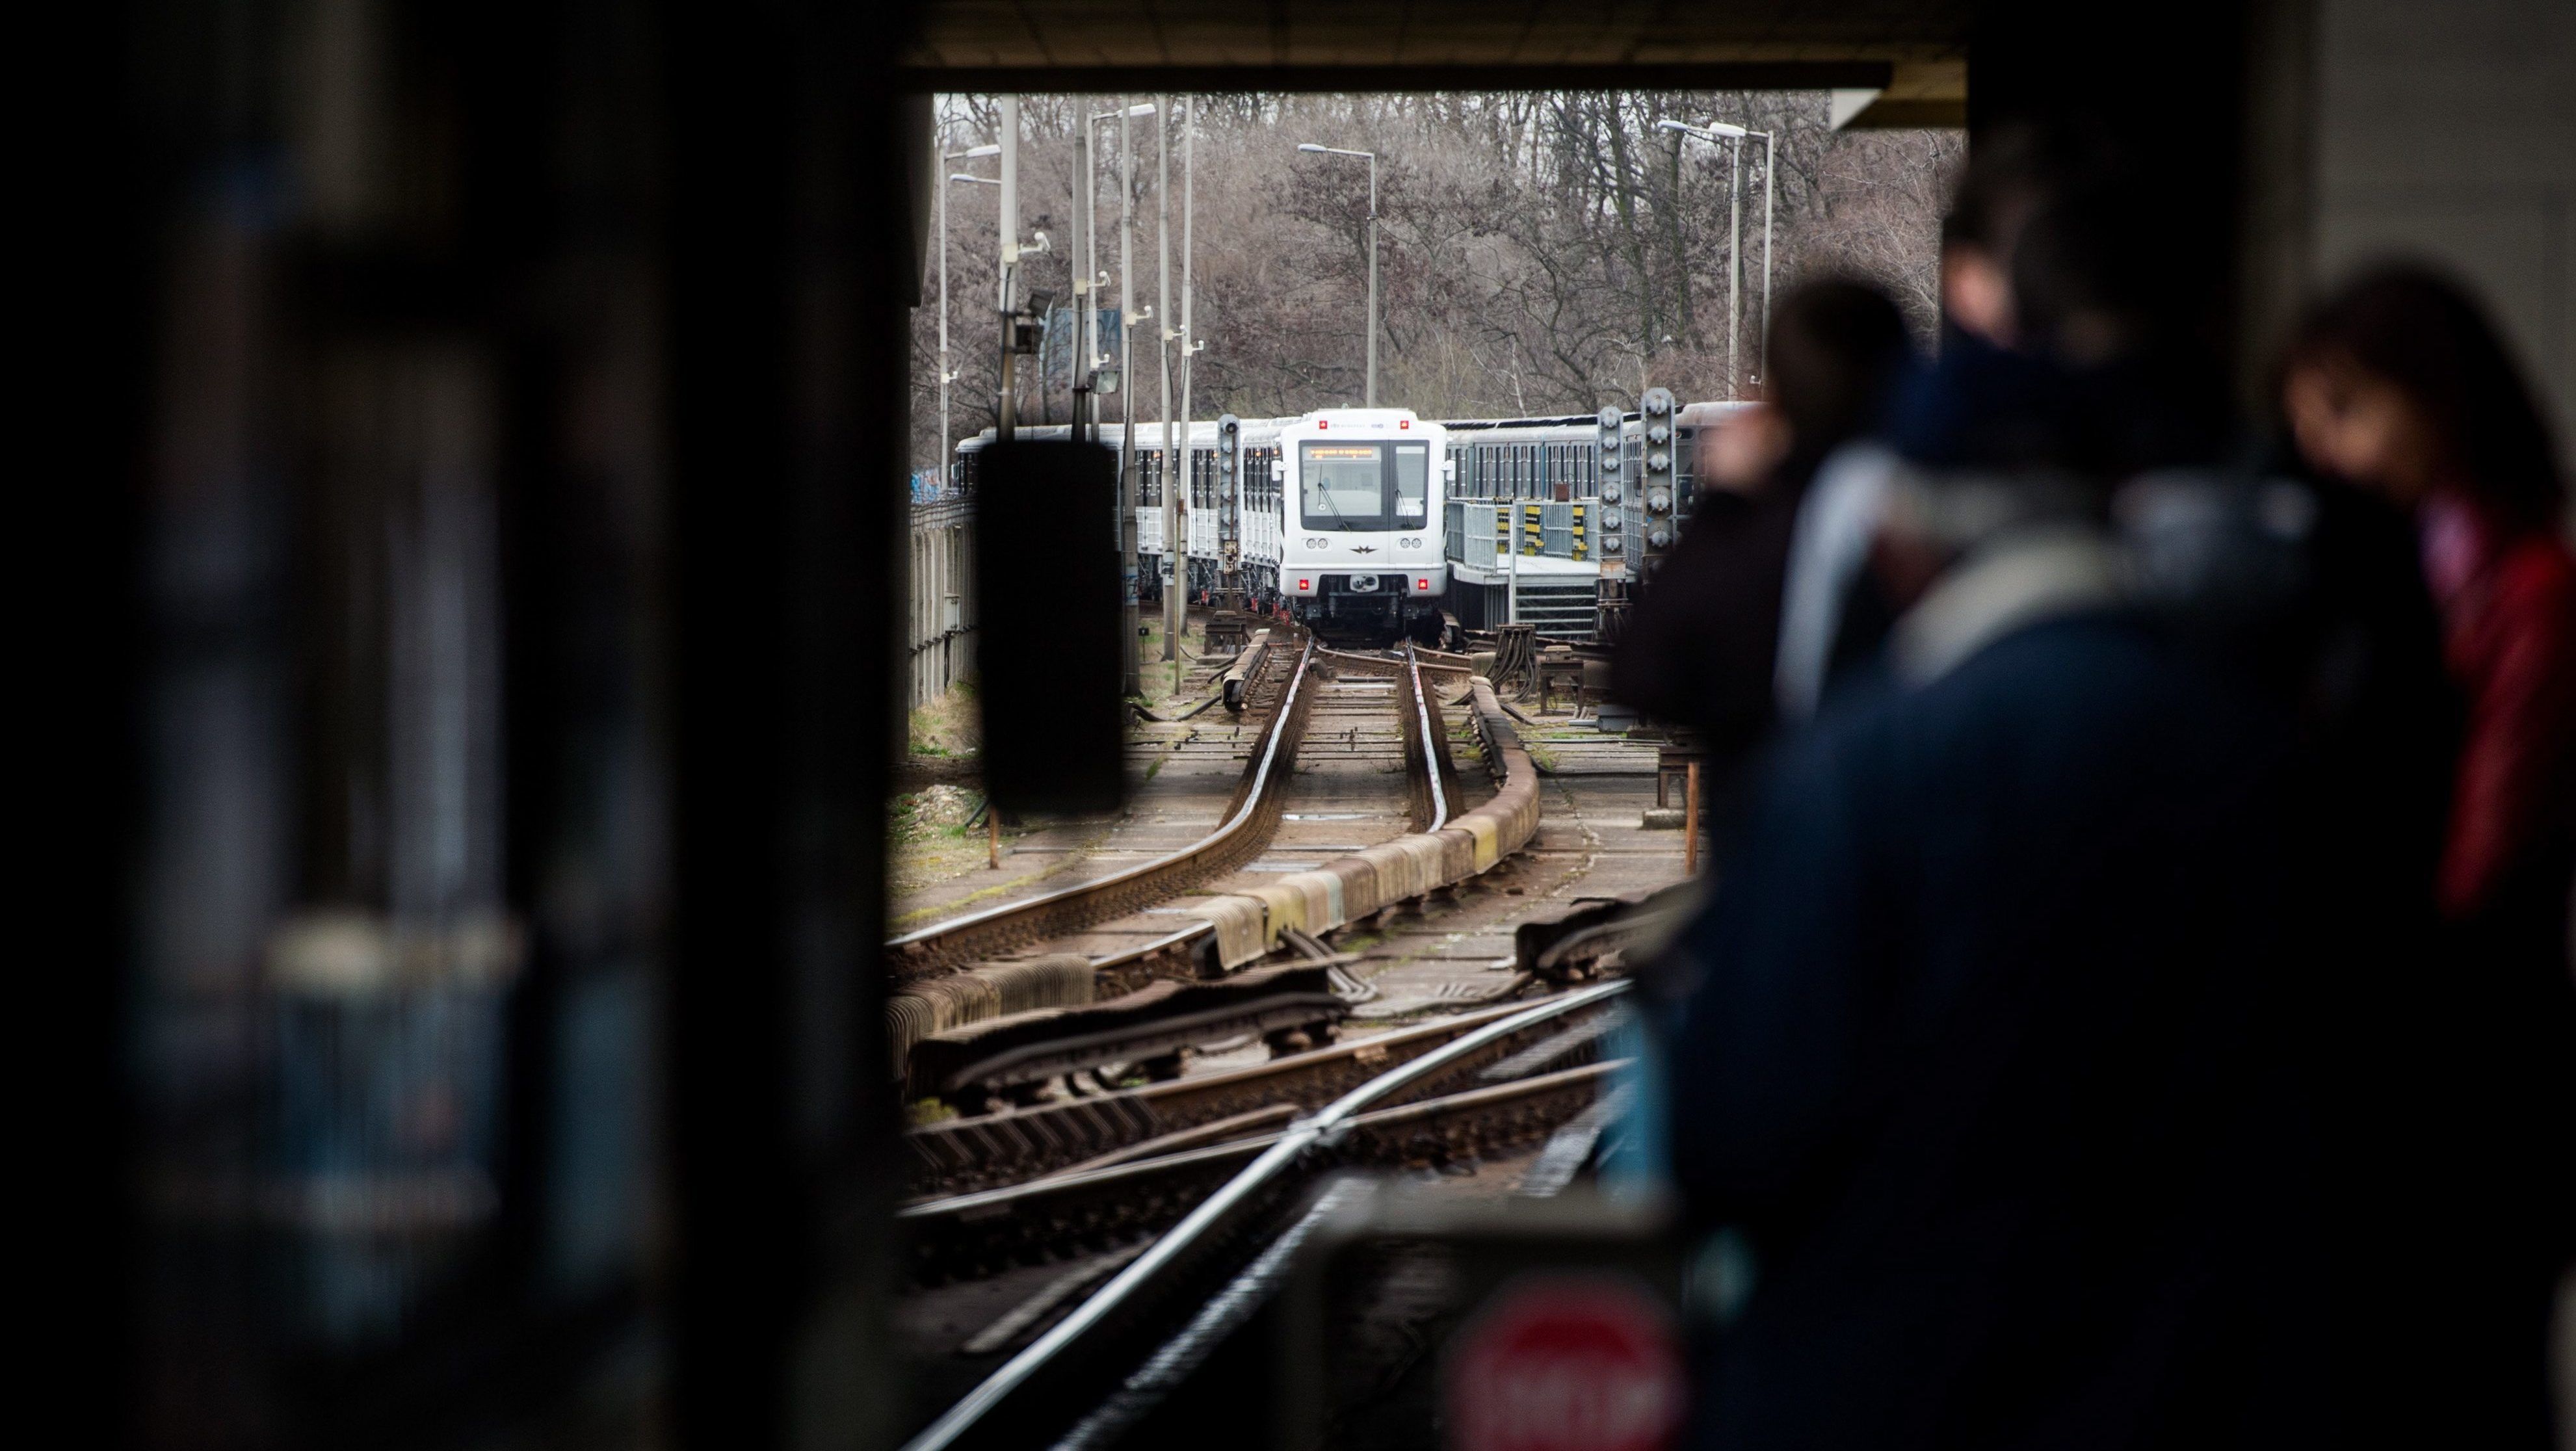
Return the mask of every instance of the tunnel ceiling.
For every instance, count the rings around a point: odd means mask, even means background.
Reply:
[[[1718,0],[1714,3],[1528,0],[1079,0],[924,0],[902,63],[916,84],[931,88],[1112,89],[1158,69],[1209,70],[1241,70],[1247,87],[1318,89],[1496,84],[1518,70],[1549,71],[1555,85],[1598,71],[1603,82],[1649,83],[1656,74],[1716,86],[1895,87],[1929,96],[1962,87],[1971,0]]]

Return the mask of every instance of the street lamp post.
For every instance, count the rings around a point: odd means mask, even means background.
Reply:
[[[1181,585],[1181,470],[1176,469],[1172,408],[1171,313],[1171,247],[1169,207],[1169,118],[1167,110],[1157,125],[1158,300],[1157,305],[1157,357],[1161,386],[1162,441],[1160,472],[1163,491],[1163,660],[1177,662],[1185,618]],[[1167,97],[1156,97],[1158,105],[1168,105]]]
[[[949,385],[957,375],[950,365],[948,302],[948,237],[947,184],[957,182],[999,185],[989,179],[960,173],[946,176],[939,188],[937,212],[939,232],[938,283],[938,350],[941,469],[943,481],[947,478],[948,451],[955,445],[951,430]],[[1000,146],[987,144],[940,156],[941,163],[999,155]]]
[[[1131,305],[1133,167],[1132,118],[1158,112],[1152,103],[1137,103],[1118,110],[1120,155],[1119,292],[1121,315],[1120,359],[1122,427],[1119,468],[1120,521],[1123,574],[1123,649],[1122,690],[1129,695],[1141,693],[1141,666],[1137,641],[1141,627],[1138,570],[1136,459],[1134,450],[1132,344],[1135,315]]]
[[[1195,108],[1190,98],[1184,98],[1179,108],[1182,127],[1183,188],[1182,285],[1179,334],[1181,377],[1182,475],[1188,487],[1195,488],[1195,451],[1189,440],[1189,429],[1194,419],[1194,355],[1205,346],[1195,338],[1193,321],[1194,203],[1194,154]],[[1188,513],[1185,509],[1182,520],[1183,530],[1176,556],[1180,584],[1186,591],[1189,535]],[[1184,501],[1189,509],[1197,507],[1194,493]]]
[[[1073,329],[1068,351],[1068,364],[1071,410],[1068,435],[1074,442],[1084,441],[1089,395],[1090,325],[1096,311],[1096,286],[1089,215],[1092,205],[1093,180],[1090,124],[1076,126],[1073,195],[1074,209],[1069,240],[1074,255],[1071,260]]]
[[[1095,129],[1100,123],[1130,114],[1150,113],[1150,105],[1093,114],[1076,131],[1076,244],[1079,250],[1073,270],[1078,274],[1074,286],[1078,316],[1075,323],[1072,365],[1075,415],[1073,437],[1097,443],[1099,439],[1098,376],[1110,360],[1099,351],[1098,324],[1102,290],[1111,282],[1110,274],[1100,266],[1096,224],[1097,144]]]
[[[1730,148],[1730,239],[1728,283],[1729,307],[1728,357],[1729,361],[1728,398],[1732,401],[1740,396],[1742,373],[1740,365],[1740,329],[1743,270],[1741,260],[1742,132],[1739,128],[1735,134],[1736,145]]]
[[[1375,152],[1328,147],[1304,142],[1296,149],[1305,153],[1365,158],[1369,164],[1368,248],[1369,270],[1365,359],[1365,406],[1374,408],[1377,400],[1378,296],[1378,158]]]
[[[1001,333],[997,438],[1005,443],[1014,439],[1016,395],[1013,283],[1017,259],[1019,218],[1017,181],[1018,97],[1009,94],[1000,99],[1000,233],[998,310]]]
[[[1772,303],[1773,207],[1776,136],[1772,131],[1753,132],[1764,140],[1763,285],[1761,329],[1757,342],[1758,376],[1768,380],[1768,342]]]
[[[1729,399],[1737,397],[1740,381],[1738,334],[1740,315],[1741,258],[1741,143],[1749,136],[1764,140],[1764,255],[1761,327],[1757,347],[1760,351],[1760,370],[1767,374],[1767,342],[1772,298],[1773,204],[1776,134],[1715,121],[1701,127],[1674,120],[1659,121],[1659,128],[1714,144],[1721,140],[1734,140],[1730,178],[1731,235],[1729,260],[1730,308],[1729,331]]]

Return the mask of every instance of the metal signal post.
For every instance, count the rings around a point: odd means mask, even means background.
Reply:
[[[1644,578],[1669,551],[1677,536],[1675,447],[1676,403],[1669,390],[1657,387],[1645,390],[1640,400],[1642,475],[1639,485],[1644,516],[1645,550],[1640,575]]]
[[[1218,418],[1216,447],[1219,542],[1219,609],[1236,610],[1243,608],[1240,565],[1241,484],[1242,470],[1241,423],[1237,416],[1229,412]]]

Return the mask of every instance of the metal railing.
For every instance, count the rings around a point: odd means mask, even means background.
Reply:
[[[1599,557],[1599,532],[1605,507],[1594,501],[1488,500],[1453,496],[1445,502],[1444,525],[1447,558],[1480,565],[1507,559],[1514,548],[1524,557],[1546,557],[1590,562]]]

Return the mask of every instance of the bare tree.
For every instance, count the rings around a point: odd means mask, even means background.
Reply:
[[[1726,396],[1729,157],[1656,128],[1663,118],[1727,121],[1774,134],[1775,282],[1783,291],[1805,275],[1856,274],[1885,288],[1927,340],[1937,316],[1937,222],[1964,143],[1956,132],[1834,133],[1819,93],[1524,92],[1405,95],[1214,95],[1199,97],[1197,327],[1208,348],[1197,360],[1200,412],[1273,416],[1357,401],[1361,393],[1367,252],[1366,181],[1351,166],[1297,156],[1304,140],[1380,154],[1381,399],[1438,417],[1588,412],[1659,383],[1686,397]],[[950,185],[952,433],[966,437],[993,424],[998,380],[996,199],[990,186]],[[1074,131],[1107,97],[1024,97],[1021,160],[1024,235],[1073,216]],[[951,441],[938,437],[935,309],[916,313],[914,455],[919,466],[943,458]],[[1744,148],[1746,282],[1738,326],[1749,341],[1760,323],[1762,145]],[[1064,419],[1070,400],[1071,351],[1051,349],[1044,366],[1026,370],[1020,417]],[[938,123],[948,151],[992,140],[998,110],[987,96],[941,97]],[[1022,258],[1028,288],[1070,299],[1070,239],[1058,232],[1055,252]],[[1105,145],[1094,182],[1103,265],[1114,270],[1117,166]],[[1151,215],[1151,167],[1139,166],[1134,207]],[[1150,155],[1151,120],[1135,127],[1141,155]]]

